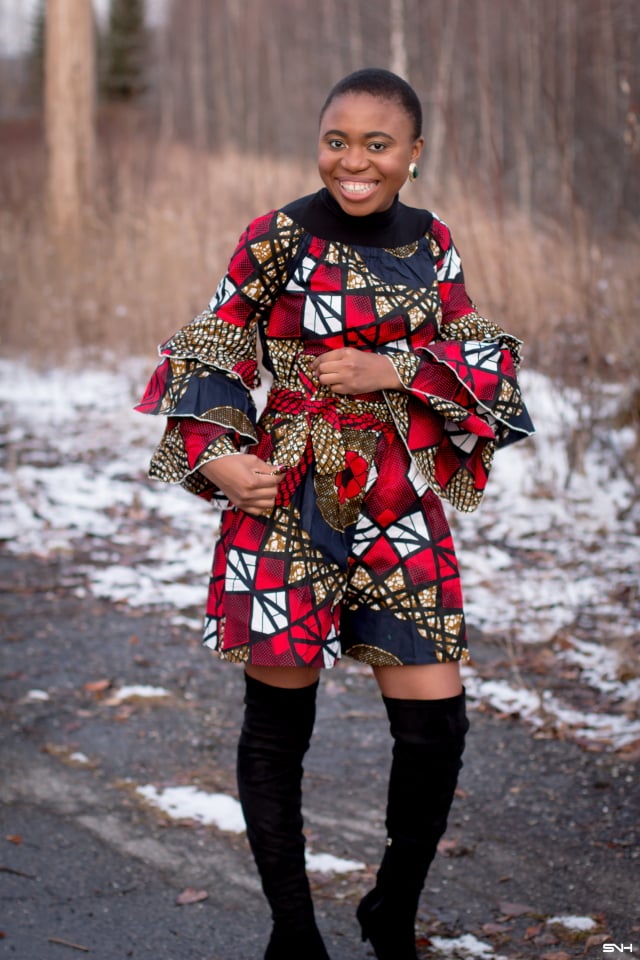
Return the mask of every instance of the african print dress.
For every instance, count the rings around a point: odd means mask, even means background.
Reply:
[[[160,347],[161,361],[137,410],[169,416],[164,437],[152,460],[150,476],[173,483],[225,507],[215,549],[205,621],[205,643],[225,659],[263,665],[331,667],[342,654],[377,665],[435,663],[468,657],[458,563],[441,499],[464,511],[473,511],[482,497],[495,448],[533,432],[516,380],[519,341],[478,315],[466,293],[460,261],[446,225],[430,213],[395,202],[389,210],[366,217],[348,217],[325,189],[253,221],[245,231],[208,308]],[[198,468],[209,460],[245,450],[283,469],[279,492],[271,514],[254,517],[230,505]],[[310,364],[316,354],[345,346],[381,353],[393,364],[404,388],[354,396],[336,395],[315,380]],[[263,412],[258,418],[250,390],[259,385],[258,344],[271,384]]]

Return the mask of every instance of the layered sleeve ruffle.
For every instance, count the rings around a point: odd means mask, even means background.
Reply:
[[[396,425],[417,468],[428,486],[459,510],[469,512],[477,508],[485,489],[495,450],[532,434],[533,425],[523,401],[517,379],[517,370],[520,360],[520,341],[478,314],[466,293],[460,260],[445,225],[435,220],[433,241],[442,311],[439,337],[426,344],[414,343],[410,351],[386,350],[405,391],[387,391],[385,395]]]
[[[257,369],[248,383],[234,374],[216,369],[213,361],[206,363],[198,359],[177,356],[173,353],[167,355],[155,372],[140,403],[136,408],[140,412],[164,415],[168,417],[163,437],[151,459],[149,477],[170,483],[181,483],[188,491],[209,499],[219,495],[218,489],[198,471],[206,462],[241,451],[243,447],[256,441],[256,409],[249,390],[249,385],[258,385]],[[207,319],[202,314],[197,323],[208,322],[213,332],[220,323],[215,314]],[[175,347],[164,344],[161,349],[162,353]]]
[[[217,458],[240,452],[245,446],[256,442],[256,409],[250,391],[260,383],[256,346],[257,322],[271,307],[287,276],[288,263],[295,249],[297,238],[293,223],[281,213],[274,212],[253,222],[242,235],[228,269],[207,309],[159,347],[161,361],[149,382],[137,410],[147,414],[165,415],[168,419],[163,437],[151,460],[149,476],[170,483],[179,483],[189,491],[208,499],[221,496],[220,491],[199,472],[201,466]]]

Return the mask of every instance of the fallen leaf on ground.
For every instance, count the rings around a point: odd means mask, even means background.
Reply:
[[[128,721],[135,712],[135,708],[131,705],[121,705],[114,713],[112,719],[117,722],[123,722]],[[114,705],[116,701],[113,702],[105,701],[107,705]]]
[[[444,839],[439,842],[438,846],[438,850],[441,855],[448,857],[464,857],[472,854],[472,850],[456,839]]]
[[[510,931],[509,925],[491,922],[487,922],[482,925],[481,929],[481,933],[485,935],[491,935],[504,933]]]
[[[558,937],[551,933],[545,932],[533,938],[533,942],[538,946],[552,946],[558,944]]]
[[[102,678],[102,679],[88,682],[83,685],[84,690],[91,693],[101,693],[110,688],[112,684],[111,680]]]
[[[594,934],[588,937],[585,942],[585,950],[591,949],[592,947],[596,947],[601,945],[609,940],[609,934]]]
[[[179,895],[176,900],[177,905],[188,905],[202,901],[208,898],[208,892],[203,890],[198,890],[194,888],[185,888]]]
[[[543,924],[539,924],[528,927],[525,931],[524,935],[524,939],[527,940],[531,939],[539,935],[543,928]]]
[[[10,835],[12,834],[4,836],[6,840],[16,845],[22,844],[23,840],[22,835]]]
[[[440,840],[437,848],[439,853],[446,855],[456,849],[458,845],[458,839],[453,839],[446,838]]]
[[[499,901],[499,910],[504,916],[511,917],[516,917],[528,914],[532,914],[536,913],[535,909],[528,905],[504,901]]]

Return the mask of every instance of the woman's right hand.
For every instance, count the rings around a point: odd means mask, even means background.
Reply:
[[[267,463],[253,454],[231,454],[206,463],[199,468],[201,473],[221,490],[233,505],[252,515],[257,516],[271,511],[274,505],[282,473],[272,464]]]

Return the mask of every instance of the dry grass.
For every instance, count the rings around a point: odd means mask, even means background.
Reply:
[[[252,215],[313,187],[311,177],[305,182],[292,168],[270,162],[249,165],[242,156],[211,157],[177,144],[160,146],[134,134],[109,143],[101,152],[99,180],[93,209],[87,212],[80,244],[54,242],[48,234],[43,213],[44,157],[40,140],[19,147],[5,168],[2,189],[4,200],[0,223],[0,269],[4,278],[1,306],[5,349],[31,355],[32,359],[58,360],[79,348],[112,349],[147,353],[152,345],[183,324],[208,301],[241,231]]]
[[[79,348],[144,353],[201,309],[211,295],[243,226],[255,215],[318,187],[314,161],[278,161],[228,153],[213,155],[176,143],[163,144],[143,131],[133,116],[103,123],[100,141],[100,166],[96,193],[79,245],[53,243],[48,235],[43,210],[44,150],[40,130],[33,124],[17,124],[5,133],[0,182],[0,269],[2,277],[0,300],[5,351],[25,353],[35,360],[57,361]],[[613,239],[597,237],[577,210],[571,224],[535,222],[516,211],[502,211],[483,197],[480,187],[450,179],[436,188],[420,181],[405,189],[405,200],[433,208],[451,224],[462,253],[469,288],[481,311],[527,341],[527,362],[572,384],[609,376],[632,379],[640,367],[636,320],[640,297],[640,283],[637,269],[640,231]]]
[[[481,193],[468,184],[453,182],[442,191],[442,202],[431,196],[431,205],[451,224],[462,255],[468,287],[481,312],[525,340],[527,362],[568,384],[584,386],[585,377],[624,379],[635,377],[640,362],[640,343],[635,333],[640,302],[640,273],[637,266],[640,253],[640,227],[629,225],[615,237],[598,236],[579,209],[575,211],[570,224],[530,217],[514,209],[502,211],[488,200],[477,200]]]

